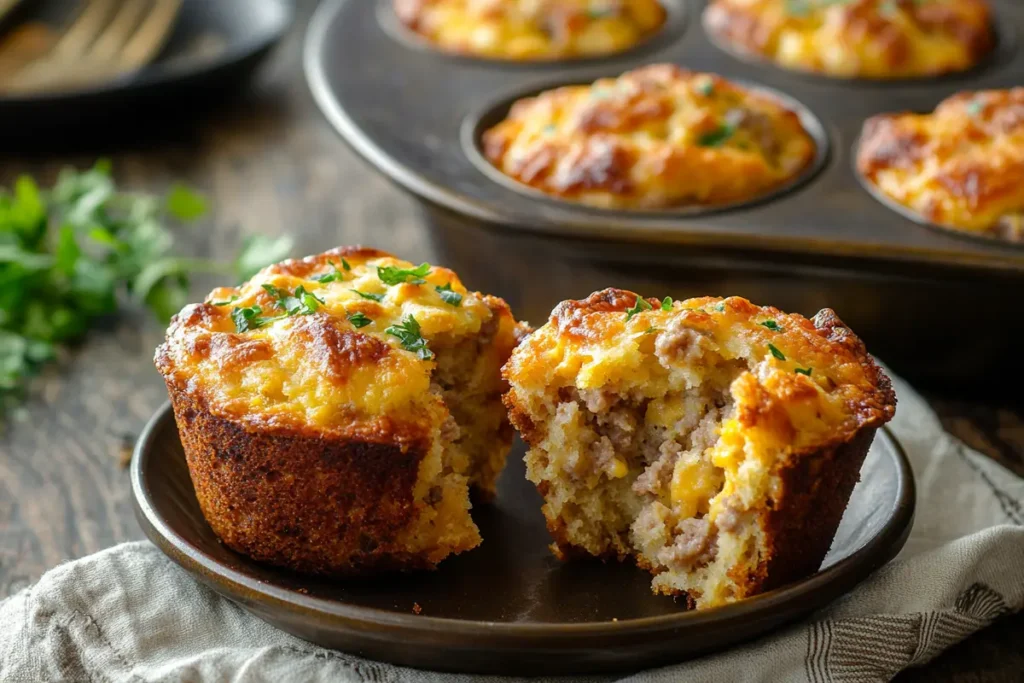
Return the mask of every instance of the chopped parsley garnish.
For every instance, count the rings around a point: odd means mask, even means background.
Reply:
[[[736,127],[727,123],[723,123],[716,129],[702,135],[698,138],[698,145],[705,147],[717,147],[721,146],[731,138],[736,131]]]
[[[308,315],[316,312],[318,306],[324,304],[324,301],[308,291],[301,285],[291,294],[270,284],[262,284],[262,288],[270,294],[276,301],[277,305],[289,315]]]
[[[344,281],[344,275],[333,262],[328,262],[332,269],[330,272],[312,277],[311,279],[322,284],[338,281]]]
[[[357,329],[370,325],[373,321],[361,312],[354,313],[348,313],[347,316],[348,321]]]
[[[724,312],[725,310],[725,306],[724,302],[721,302],[712,307],[714,310],[718,312]]]
[[[456,307],[460,306],[463,299],[463,296],[459,293],[452,290],[451,283],[448,283],[443,286],[439,286],[435,288],[444,302]]]
[[[651,310],[652,308],[651,304],[642,297],[638,296],[635,304],[632,308],[628,308],[625,310],[626,316],[626,320],[629,321],[634,316],[643,311]]]
[[[431,272],[431,265],[428,263],[423,263],[419,266],[411,269],[402,269],[391,266],[378,267],[378,276],[381,281],[388,285],[396,285],[408,282],[412,284],[423,284],[426,282],[423,278]]]
[[[240,333],[260,328],[270,323],[287,317],[287,315],[282,315],[265,318],[261,317],[263,312],[262,307],[258,305],[254,305],[250,307],[237,307],[232,310],[231,317],[236,327],[236,331]]]
[[[772,356],[779,360],[784,361],[786,360],[786,356],[776,347],[772,344],[768,344],[769,351],[770,351]]]
[[[398,325],[393,325],[384,330],[386,334],[397,337],[400,341],[403,348],[408,351],[415,352],[420,359],[427,360],[434,358],[433,352],[428,348],[426,339],[422,337],[420,326],[411,313]]]
[[[652,326],[651,326],[643,333],[646,334],[653,334],[660,330],[659,329],[659,328]]]
[[[768,321],[761,322],[760,325],[765,327],[770,330],[776,332],[780,332],[784,329],[774,320],[766,320]]]
[[[714,84],[710,79],[706,79],[700,83],[696,87],[697,91],[702,95],[706,97],[711,97],[714,93]]]
[[[379,294],[364,292],[354,289],[350,290],[363,298],[374,301],[379,302],[383,300],[385,295],[383,294]]]
[[[229,299],[221,301],[211,302],[213,306],[221,307],[229,305],[234,302],[238,300],[240,296],[236,294],[232,294]]]
[[[661,311],[668,311],[672,310],[673,302],[672,298],[670,296],[666,296],[661,303]]]
[[[807,376],[811,376],[814,368],[795,368],[794,372]]]
[[[351,267],[349,263],[343,258],[341,259],[343,268],[346,271],[351,271]]]
[[[975,117],[981,114],[984,108],[984,102],[979,99],[974,99],[966,105],[966,110],[969,116]]]

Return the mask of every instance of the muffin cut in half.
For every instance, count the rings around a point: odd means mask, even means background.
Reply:
[[[709,34],[738,52],[763,56],[788,69],[822,73],[833,77],[879,79],[920,78],[964,71],[978,65],[996,44],[987,0],[713,0],[705,10],[704,21]]]
[[[666,22],[666,12],[659,0],[486,0],[393,0],[394,11],[401,23],[424,38],[438,49],[446,52],[512,61],[573,59],[613,54],[627,50],[646,40]]]
[[[559,558],[582,553],[604,558],[631,558],[654,575],[652,589],[658,593],[685,595],[691,606],[706,608],[748,597],[815,572],[827,553],[877,428],[893,417],[896,402],[887,376],[874,364],[860,340],[827,308],[811,321],[735,297],[660,302],[610,288],[582,300],[561,302],[546,323],[515,350],[503,371],[511,387],[505,399],[513,422],[528,443],[527,475],[545,499],[543,510]]]
[[[858,151],[857,163],[860,174],[881,193],[936,225],[967,233],[1024,243],[1024,87],[1006,90],[968,91],[955,94],[939,104],[933,113],[921,114],[908,112],[875,116],[865,122]]]
[[[241,287],[215,289],[205,303],[188,306],[174,318],[155,360],[168,388],[197,497],[207,522],[226,545],[255,559],[301,571],[346,575],[382,569],[432,568],[446,556],[476,547],[482,540],[470,516],[469,483],[485,498],[492,496],[513,436],[500,398],[505,388],[500,372],[521,332],[503,300],[467,291],[453,271],[424,264],[417,266],[373,249],[353,247],[269,266]]]
[[[816,144],[803,126],[800,116],[768,93],[744,88],[714,74],[692,72],[667,63],[644,67],[587,85],[561,87],[515,102],[505,119],[482,134],[482,151],[488,161],[506,175],[528,187],[560,199],[606,208],[627,209],[654,209],[693,205],[717,205],[754,199],[798,177],[815,158]]]

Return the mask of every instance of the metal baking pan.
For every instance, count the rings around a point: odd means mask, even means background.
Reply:
[[[672,16],[662,33],[634,50],[611,57],[565,62],[516,64],[436,53],[406,36],[390,16],[390,0],[326,0],[312,20],[306,42],[305,67],[312,93],[327,117],[348,144],[388,178],[418,198],[441,262],[459,271],[467,285],[505,297],[519,317],[541,324],[555,303],[613,285],[655,296],[742,295],[756,302],[811,315],[824,306],[834,308],[879,357],[910,378],[942,385],[1010,386],[1006,374],[1024,378],[1024,368],[1005,368],[1024,333],[1024,247],[924,225],[880,202],[862,186],[853,164],[862,121],[883,111],[931,111],[939,101],[960,90],[1012,87],[1024,72],[1024,53],[1017,44],[1024,24],[1024,6],[1010,0],[992,0],[999,45],[983,65],[963,74],[913,81],[841,80],[793,72],[722,50],[710,41],[701,24],[704,1],[664,0]],[[559,85],[588,82],[654,62],[669,62],[782,93],[797,102],[820,146],[817,166],[789,188],[741,206],[639,212],[611,211],[581,206],[533,194],[490,172],[474,147],[485,125],[499,119],[515,98]]]

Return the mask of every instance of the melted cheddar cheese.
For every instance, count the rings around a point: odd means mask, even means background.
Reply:
[[[166,378],[201,396],[212,413],[254,426],[311,427],[325,432],[342,431],[351,439],[412,438],[443,422],[447,413],[439,391],[432,390],[432,373],[438,360],[434,352],[480,334],[487,326],[498,350],[507,353],[514,345],[515,323],[502,300],[467,291],[453,271],[435,265],[422,275],[405,275],[405,283],[387,284],[379,273],[381,268],[413,269],[417,266],[372,249],[350,248],[269,266],[240,287],[215,289],[204,303],[187,306],[172,322],[165,344],[158,350],[157,363]],[[289,316],[287,309],[304,303],[296,298],[304,291],[315,299],[304,299],[310,305]],[[412,320],[416,336],[402,336]]]
[[[824,73],[833,76],[881,79],[930,76],[966,70],[974,66],[992,49],[994,42],[988,5],[984,0],[715,0],[705,11],[705,24],[712,35],[739,51],[764,56],[789,69]]]
[[[443,51],[506,60],[549,60],[604,55],[624,51],[643,41],[660,28],[667,15],[658,0],[459,0],[395,0],[394,7],[401,22]]]
[[[483,148],[486,158],[504,174],[531,188],[559,198],[607,208],[661,208],[684,205],[711,205],[752,199],[793,179],[806,169],[815,155],[815,144],[797,115],[772,97],[740,87],[716,75],[691,72],[664,63],[637,69],[614,79],[602,79],[589,86],[566,86],[515,103],[506,119],[483,134]]]
[[[874,117],[865,123],[858,155],[858,168],[863,177],[884,194],[937,225],[980,235],[1001,237],[1013,241],[1024,241],[1024,87],[1007,90],[963,92],[946,99],[930,114],[901,113]]]

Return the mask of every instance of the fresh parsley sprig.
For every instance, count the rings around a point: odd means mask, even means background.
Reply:
[[[451,283],[447,283],[443,286],[438,286],[435,288],[444,302],[456,307],[461,305],[463,297],[460,293],[453,291]]]
[[[647,300],[642,297],[638,296],[634,305],[634,306],[625,310],[626,316],[626,322],[636,315],[644,311],[651,310],[652,306]]]
[[[409,314],[400,324],[387,327],[384,333],[398,338],[403,348],[408,351],[416,353],[419,358],[429,360],[434,358],[434,354],[428,347],[427,340],[422,336],[420,325],[413,315]]]
[[[291,239],[254,237],[247,240],[233,265],[182,257],[174,252],[174,236],[168,225],[198,220],[207,211],[207,199],[182,185],[173,185],[165,196],[126,192],[116,187],[109,162],[101,161],[87,171],[64,170],[51,188],[43,188],[30,176],[22,176],[9,188],[0,188],[0,417],[23,397],[32,375],[57,355],[59,348],[80,341],[96,323],[130,303],[142,304],[164,323],[189,301],[189,276],[200,271],[245,279],[268,264],[285,258],[291,250]]]

